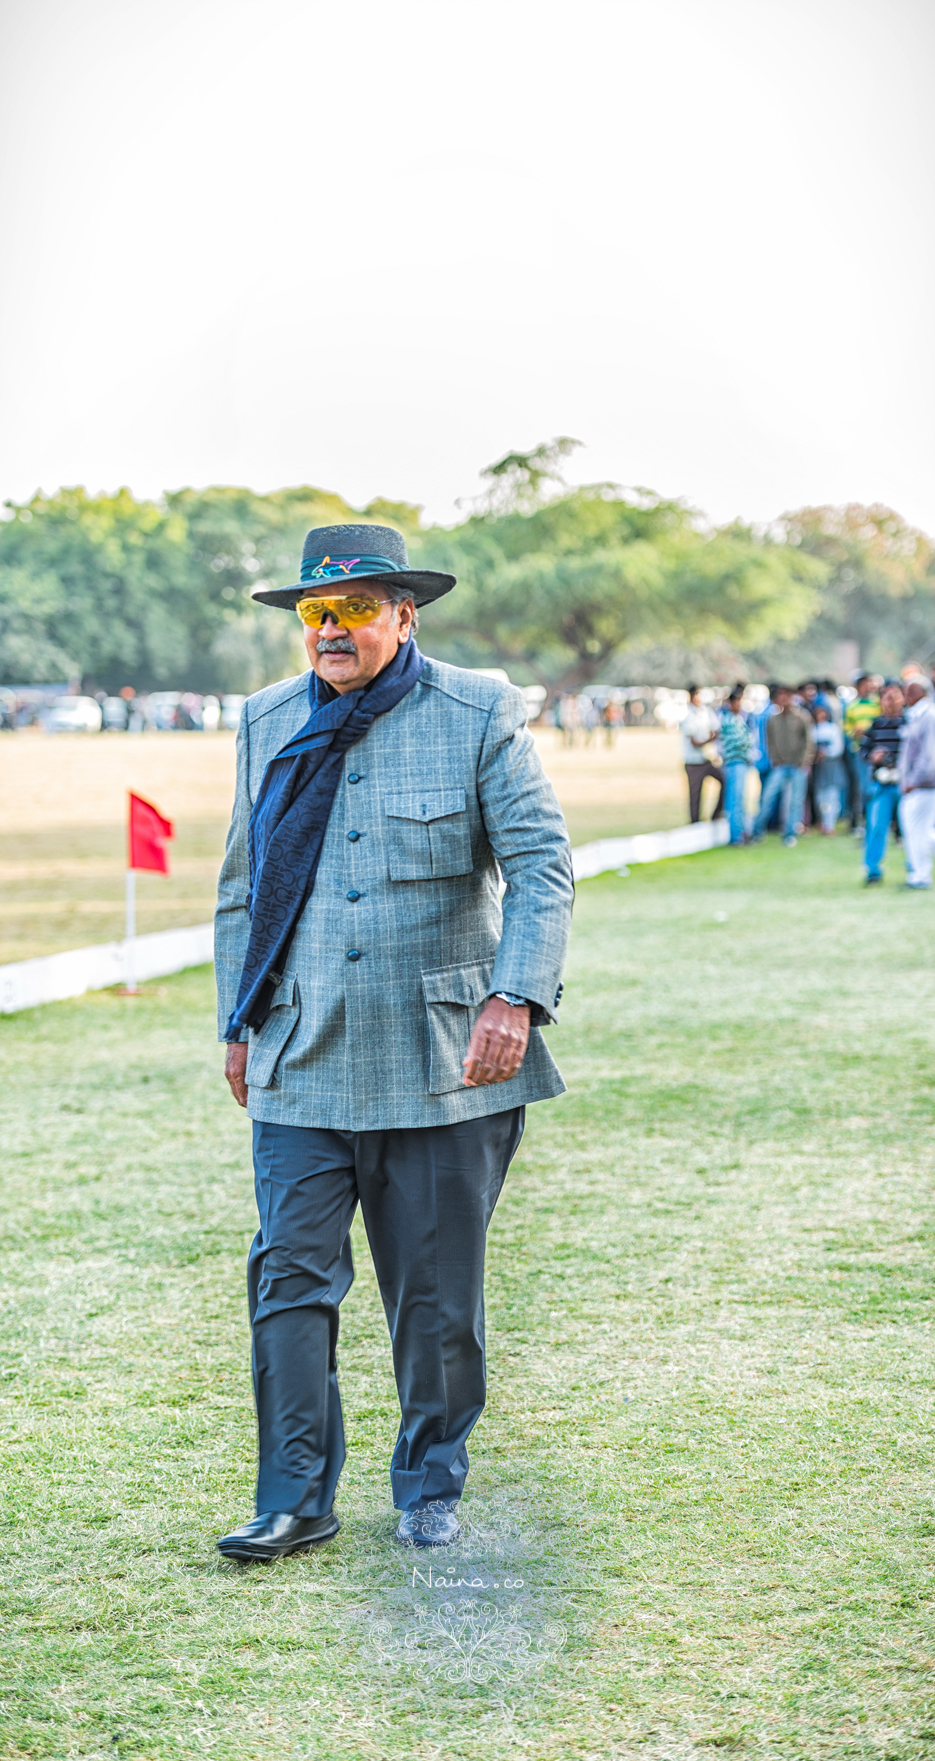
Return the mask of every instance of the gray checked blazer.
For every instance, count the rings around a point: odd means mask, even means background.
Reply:
[[[571,852],[562,815],[525,724],[525,703],[518,689],[429,659],[418,682],[346,755],[312,892],[300,920],[270,1014],[258,1033],[250,1032],[246,1075],[251,1118],[350,1131],[448,1124],[558,1095],[565,1087],[536,1024],[520,1072],[508,1083],[470,1089],[462,1086],[462,1064],[473,1025],[487,997],[500,989],[530,999],[534,1024],[551,1021],[558,1006],[573,896]],[[233,1008],[248,937],[247,821],[267,763],[308,718],[307,674],[270,687],[247,699],[240,724],[235,808],[220,879],[215,929],[220,1035]],[[507,886],[501,910],[497,865]]]

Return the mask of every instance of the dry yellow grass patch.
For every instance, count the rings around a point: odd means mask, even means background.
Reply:
[[[137,735],[125,734],[48,736],[32,730],[3,738],[0,748],[0,824],[17,832],[43,832],[63,826],[125,826],[127,793],[130,789],[151,799],[170,817],[178,820],[229,819],[235,776],[234,735],[186,733]]]
[[[137,920],[140,933],[206,920],[212,913],[217,871],[229,819],[234,783],[234,736],[197,734],[48,736],[31,731],[3,737],[0,747],[0,963],[117,938],[123,934],[126,799],[129,788],[151,800],[176,823],[176,839],[171,848],[171,875],[140,874],[137,885]]]
[[[176,823],[170,876],[142,875],[137,879],[139,933],[207,920],[213,911],[216,876],[229,820],[234,785],[235,743],[233,734],[66,735],[49,737],[32,731],[0,737],[0,963],[117,938],[123,934],[126,794],[131,789],[151,800]],[[590,746],[566,749],[553,729],[535,733],[537,745],[563,807],[573,842],[678,824],[686,818],[684,779],[676,736],[659,729],[622,732],[612,749],[598,735]]]
[[[591,745],[563,746],[561,734],[554,730],[534,730],[537,747],[563,809],[574,845],[592,839],[666,828],[687,821],[687,789],[677,734],[656,728],[622,730],[613,746],[607,746],[603,733],[595,733]]]

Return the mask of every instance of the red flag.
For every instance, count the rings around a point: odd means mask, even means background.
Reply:
[[[175,836],[172,822],[164,818],[154,806],[143,798],[129,792],[129,844],[128,867],[134,870],[151,870],[168,874],[169,867],[166,843]]]

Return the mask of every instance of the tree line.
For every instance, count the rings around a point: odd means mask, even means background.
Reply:
[[[935,651],[935,558],[932,541],[885,506],[815,507],[783,515],[766,531],[738,521],[712,529],[686,502],[605,482],[570,488],[561,473],[574,442],[563,437],[526,452],[510,452],[483,473],[484,493],[456,527],[426,526],[418,505],[377,499],[356,510],[338,495],[306,486],[263,495],[236,486],[171,492],[158,502],[135,499],[128,490],[94,497],[79,487],[6,505],[7,518],[0,526],[0,684],[22,684],[80,678],[85,688],[250,691],[303,666],[297,619],[251,602],[251,589],[294,581],[308,527],[360,519],[395,526],[405,534],[413,563],[457,574],[457,590],[422,613],[422,642],[428,653],[466,665],[504,666],[516,680],[565,691],[603,682],[679,682],[686,668],[707,677],[829,674],[842,641],[857,643],[862,664],[888,670]]]

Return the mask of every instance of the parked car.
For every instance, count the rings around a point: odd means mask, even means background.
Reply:
[[[121,697],[112,697],[105,697],[102,707],[103,726],[106,731],[127,731],[129,716],[129,704]]]
[[[540,685],[520,686],[526,701],[528,722],[535,722],[541,714],[547,697],[547,689]]]
[[[224,695],[221,700],[221,709],[220,724],[222,728],[231,731],[237,731],[240,721],[241,712],[246,699],[244,695]]]
[[[186,731],[203,731],[204,726],[201,696],[193,693],[185,693],[181,698],[176,711],[176,727]]]
[[[145,725],[149,729],[167,731],[177,728],[177,713],[181,700],[181,692],[155,692],[148,695],[144,700]]]
[[[52,700],[46,724],[49,731],[54,733],[73,732],[100,732],[102,725],[102,713],[100,704],[93,698],[85,696],[63,696]]]

